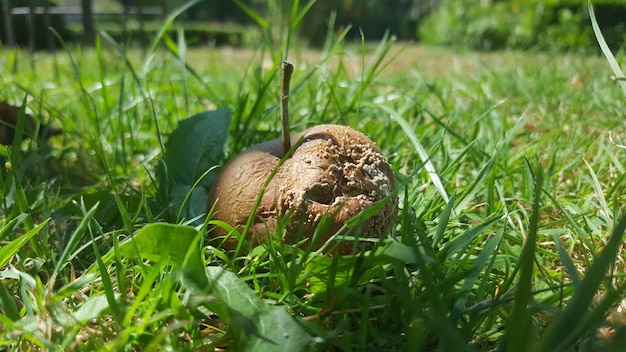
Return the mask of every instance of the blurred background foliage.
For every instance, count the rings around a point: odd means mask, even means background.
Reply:
[[[330,19],[334,13],[336,31],[351,26],[347,39],[360,41],[362,36],[367,40],[378,41],[387,30],[401,40],[414,40],[431,45],[442,45],[473,50],[531,49],[547,51],[597,51],[597,46],[591,29],[586,1],[576,0],[317,0],[305,18],[300,28],[300,37],[311,46],[319,46],[324,42]],[[254,23],[237,2],[281,25],[282,18],[289,18],[280,9],[290,9],[293,0],[203,0],[180,17],[180,24],[184,29],[190,45],[245,45],[254,43],[255,35],[246,35],[255,30]],[[626,42],[626,0],[595,0],[593,3],[606,40],[612,48],[621,49]],[[96,20],[97,26],[116,38],[122,35],[131,35],[136,38],[143,36],[149,39],[163,18],[143,16],[141,26],[124,26],[124,31],[119,30],[121,18],[98,16]],[[184,4],[187,0],[92,0],[94,8],[160,6],[166,12]],[[69,23],[59,16],[54,16],[50,24],[66,41],[79,40],[82,34],[80,25]],[[59,6],[71,0],[10,0],[11,6]],[[19,44],[25,45],[28,32],[25,16],[14,16],[13,23]],[[47,29],[42,15],[36,15],[34,21],[38,48],[42,48]],[[6,41],[4,16],[0,16],[0,40]],[[130,21],[137,21],[138,17],[131,17]],[[301,0],[303,7],[308,1]]]
[[[47,48],[49,45],[49,38],[55,41],[55,44],[59,47],[59,40],[54,36],[49,36],[49,26],[58,32],[60,37],[70,41],[76,39],[68,28],[64,17],[60,16],[53,16],[49,17],[49,24],[42,14],[35,14],[32,19],[32,24],[34,32],[34,44],[36,48]],[[12,25],[16,43],[22,46],[27,46],[29,38],[29,28],[30,24],[28,18],[23,15],[12,17]],[[56,0],[9,0],[10,7],[55,7],[59,5]],[[4,44],[7,40],[6,18],[4,12],[4,6],[0,6],[0,40]],[[4,1],[0,0],[0,4]]]
[[[592,31],[586,1],[574,0],[510,0],[506,1],[492,0],[442,0],[439,9],[419,23],[418,36],[421,41],[428,44],[447,45],[479,50],[519,49],[560,50],[575,50],[579,51],[598,50]],[[626,42],[626,2],[622,0],[594,0],[593,4],[605,38],[612,48],[622,48]]]

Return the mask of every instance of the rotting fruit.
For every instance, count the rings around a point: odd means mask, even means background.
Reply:
[[[384,199],[385,203],[377,212],[351,231],[350,235],[368,238],[380,237],[389,229],[397,214],[398,200],[394,193],[396,183],[391,167],[380,150],[367,136],[346,126],[327,124],[315,126],[291,137],[291,145],[301,142],[271,178],[256,209],[255,204],[264,184],[285,154],[279,138],[251,147],[233,159],[224,167],[209,193],[208,210],[214,210],[213,219],[222,221],[232,226],[239,232],[243,231],[250,214],[254,210],[253,222],[245,235],[251,246],[259,245],[272,233],[276,232],[278,219],[288,218],[283,240],[287,243],[296,243],[303,239],[317,249],[322,245],[348,221],[369,206]],[[224,240],[222,248],[233,249],[238,245],[238,239],[229,235],[224,228],[217,226],[210,231],[212,236]],[[335,253],[343,254],[352,253],[354,241],[343,241],[327,247]],[[313,235],[323,221],[322,236],[311,243]]]

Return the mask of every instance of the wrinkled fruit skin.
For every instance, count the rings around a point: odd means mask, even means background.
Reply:
[[[350,219],[369,206],[393,193],[396,182],[390,166],[378,147],[366,136],[346,126],[334,125],[318,125],[290,137],[293,146],[302,138],[302,142],[278,170],[269,183],[255,212],[253,224],[246,235],[252,247],[266,240],[268,234],[275,231],[278,219],[289,216],[284,241],[293,244],[304,238],[310,241],[324,214],[328,216],[322,238],[316,239],[313,248],[318,248]],[[280,139],[253,146],[232,160],[225,166],[209,194],[208,210],[214,207],[214,220],[222,220],[242,232],[263,185],[284,156]],[[389,229],[397,214],[398,199],[394,196],[374,215],[362,223],[358,232],[350,234],[364,237],[379,237]],[[343,254],[352,252],[354,241],[346,241],[338,244],[333,251]],[[212,236],[224,238],[228,232],[219,226],[211,231]],[[235,248],[238,242],[236,238],[228,238],[222,246],[227,249]]]

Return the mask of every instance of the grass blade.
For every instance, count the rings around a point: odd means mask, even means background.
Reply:
[[[500,245],[503,235],[503,231],[500,231],[485,244],[483,249],[477,257],[473,264],[471,269],[464,281],[460,291],[465,294],[454,303],[454,313],[459,314],[464,310],[470,296],[471,289],[477,281],[480,274],[487,265],[487,262],[497,253],[497,249]]]
[[[76,229],[74,231],[70,239],[63,252],[56,263],[55,268],[53,272],[53,277],[56,277],[60,272],[68,263],[68,259],[71,253],[75,248],[84,234],[96,211],[98,209],[99,203],[97,203],[87,212]]]
[[[158,33],[153,40],[149,52],[155,52],[156,48],[158,44],[162,39],[165,35],[167,31],[177,17],[196,4],[203,0],[192,0],[187,2],[180,6],[170,13],[160,29]]]
[[[4,315],[12,321],[18,321],[21,317],[19,311],[15,302],[11,294],[5,286],[4,283],[0,282],[0,306]]]
[[[456,194],[453,194],[450,200],[446,205],[443,212],[439,215],[437,229],[435,234],[433,238],[433,242],[432,244],[433,248],[438,248],[439,244],[443,238],[453,210],[456,198]]]
[[[606,58],[610,66],[616,77],[616,79],[620,85],[625,95],[626,93],[626,78],[623,73],[618,62],[612,53],[605,40],[600,29],[596,18],[594,9],[591,1],[589,0],[588,5],[589,14],[593,30],[597,40],[602,52]]]
[[[415,149],[422,161],[425,169],[427,172],[436,189],[447,204],[451,200],[433,164],[430,159],[430,157],[414,132],[407,122],[395,111],[386,105],[380,105],[380,108],[384,110],[388,113],[392,120],[398,123]]]
[[[566,251],[563,247],[559,238],[554,234],[553,239],[558,251],[559,257],[567,273],[571,279],[574,286],[578,285],[580,281],[580,277],[576,268],[572,260]]]
[[[32,238],[42,230],[47,224],[49,220],[45,220],[45,221],[35,227],[23,235],[5,245],[0,248],[0,268],[3,268],[20,249]]]
[[[550,327],[543,350],[546,351],[552,351],[563,350],[574,341],[583,328],[583,318],[588,312],[588,308],[592,306],[593,299],[599,290],[607,272],[615,261],[626,230],[626,212],[622,212],[619,220],[613,231],[605,248],[597,257],[587,271],[584,277],[575,288],[571,301]]]
[[[233,0],[240,8],[243,11],[255,22],[264,30],[268,30],[269,28],[269,22],[266,20],[260,15],[250,7],[243,3],[242,1],[238,0]]]
[[[602,187],[598,178],[595,172],[589,163],[585,159],[585,163],[587,166],[593,182],[592,181],[593,188],[596,194],[602,213],[608,218],[612,212],[611,211],[605,198],[604,193],[602,190]]]
[[[535,174],[534,197],[532,208],[532,213],[529,222],[529,230],[528,235],[525,241],[519,261],[519,278],[512,311],[505,326],[506,331],[505,340],[507,352],[527,351],[527,342],[532,339],[530,335],[532,326],[531,315],[528,308],[532,300],[533,268],[534,267],[538,225],[540,213],[540,207],[542,190],[543,176],[541,168],[538,166]]]

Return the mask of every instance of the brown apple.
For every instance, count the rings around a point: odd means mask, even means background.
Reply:
[[[319,248],[349,220],[368,207],[395,193],[396,182],[390,165],[380,150],[367,136],[346,126],[328,124],[315,126],[297,134],[291,136],[291,145],[297,145],[293,153],[276,171],[263,193],[259,206],[255,210],[255,204],[264,184],[284,156],[281,138],[250,147],[225,165],[209,193],[208,210],[214,210],[213,219],[222,221],[242,232],[250,215],[254,211],[253,224],[245,235],[251,246],[259,245],[272,233],[276,232],[278,220],[288,217],[284,241],[288,243],[296,243],[303,239],[305,243],[311,244],[312,237],[323,218],[326,218],[321,236],[312,243],[314,248]],[[376,213],[351,230],[350,235],[368,238],[380,237],[387,232],[397,216],[398,198],[392,195]],[[234,249],[240,239],[229,235],[224,228],[217,226],[210,231],[213,237],[224,239],[222,246],[227,249]],[[352,253],[354,241],[343,241],[326,246],[336,253]],[[358,247],[363,248],[362,242]]]

